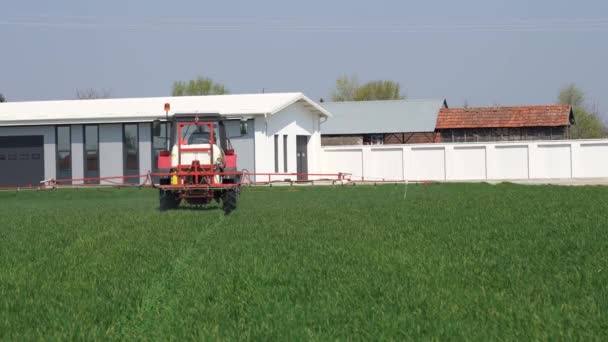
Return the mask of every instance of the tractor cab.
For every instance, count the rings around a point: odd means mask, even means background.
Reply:
[[[225,212],[228,213],[236,207],[236,200],[240,183],[240,175],[237,171],[236,164],[236,155],[227,136],[223,118],[217,114],[174,114],[172,122],[172,131],[168,140],[168,149],[159,154],[157,165],[159,169],[164,169],[168,171],[166,175],[160,178],[160,204],[161,210],[171,209],[177,206],[182,199],[193,205],[206,205],[212,200],[222,200]]]

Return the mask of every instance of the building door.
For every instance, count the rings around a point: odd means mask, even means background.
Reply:
[[[308,163],[307,148],[309,137],[307,136],[302,136],[298,135],[296,138],[296,153],[298,180],[308,180],[307,174],[308,172]]]
[[[11,137],[0,137],[0,187],[25,186],[40,186],[40,181],[44,180],[44,159],[43,136],[13,136]]]

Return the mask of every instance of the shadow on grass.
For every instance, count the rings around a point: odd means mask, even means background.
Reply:
[[[183,205],[183,204],[174,209],[166,210],[167,212],[174,211],[213,211],[217,210],[219,211],[223,211],[222,207],[218,205],[202,205],[198,206],[194,205]],[[157,208],[158,210],[162,212],[158,206]]]

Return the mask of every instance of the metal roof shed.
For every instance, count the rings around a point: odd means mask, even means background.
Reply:
[[[439,112],[442,108],[447,108],[447,101],[443,100],[399,100],[377,101],[343,102],[333,102],[321,104],[325,109],[332,113],[332,117],[321,124],[321,134],[328,135],[369,134],[415,132],[434,132]]]

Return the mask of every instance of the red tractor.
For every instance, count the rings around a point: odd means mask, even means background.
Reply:
[[[214,200],[221,204],[226,215],[236,209],[240,190],[240,180],[241,176],[236,167],[236,155],[226,134],[225,126],[221,116],[217,114],[175,114],[171,122],[172,126],[170,137],[167,142],[167,151],[161,151],[158,158],[158,169],[168,169],[168,173],[163,173],[158,186],[159,190],[160,210],[163,211],[177,208],[182,200],[192,205],[199,206],[207,205]],[[246,134],[246,124],[241,122],[241,133]],[[160,125],[155,121],[155,131],[160,131]],[[165,127],[168,136],[168,122]]]

